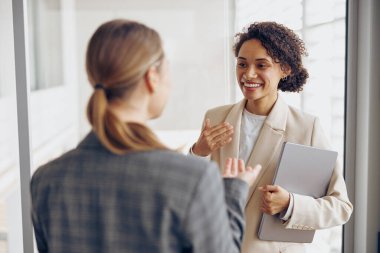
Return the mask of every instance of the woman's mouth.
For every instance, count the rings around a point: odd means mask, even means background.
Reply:
[[[244,87],[251,88],[258,88],[262,86],[262,85],[261,83],[257,83],[251,82],[253,83],[249,82],[245,82],[243,83]]]

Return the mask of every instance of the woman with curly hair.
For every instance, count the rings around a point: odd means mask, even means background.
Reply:
[[[289,229],[316,230],[341,225],[347,222],[352,212],[353,207],[348,198],[342,171],[338,164],[334,168],[326,196],[317,199],[307,196],[292,193],[277,185],[272,185],[276,167],[280,154],[282,145],[285,141],[322,148],[329,148],[328,142],[317,117],[305,113],[286,104],[277,91],[300,92],[308,77],[308,73],[302,62],[302,57],[307,55],[303,41],[290,29],[274,22],[261,22],[251,24],[246,30],[236,35],[236,42],[234,46],[234,51],[236,58],[236,73],[238,84],[244,96],[243,100],[235,104],[218,107],[207,111],[201,134],[198,140],[191,148],[190,153],[200,156],[207,156],[211,155],[211,159],[221,165],[227,157],[238,157],[248,165],[261,164],[262,170],[255,183],[250,188],[249,199],[245,208],[246,228],[242,249],[243,253],[289,252],[296,253],[305,251],[308,244],[268,241],[260,240],[257,234],[261,217],[263,213],[274,215],[283,221],[284,226]]]

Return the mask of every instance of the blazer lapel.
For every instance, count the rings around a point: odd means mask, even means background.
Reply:
[[[238,158],[239,154],[239,145],[240,133],[241,123],[242,113],[246,103],[246,102],[245,98],[243,100],[233,106],[230,111],[227,115],[225,121],[229,123],[233,126],[234,130],[234,132],[231,143],[227,145],[226,145],[220,149],[220,165],[223,169],[226,159],[229,157],[234,157]]]
[[[272,109],[270,113],[264,123],[257,140],[249,159],[248,160],[247,165],[253,166],[257,164],[262,164],[262,169],[255,182],[250,188],[248,198],[248,202],[251,197],[257,186],[264,174],[268,172],[268,167],[277,152],[281,147],[283,140],[286,124],[288,110],[288,106],[279,95],[277,100]]]

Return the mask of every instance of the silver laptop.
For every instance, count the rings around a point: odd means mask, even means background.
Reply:
[[[290,192],[310,196],[314,198],[319,198],[326,195],[328,187],[337,158],[337,152],[293,143],[284,142],[281,154],[273,184],[278,185]],[[308,243],[312,242],[316,230],[308,230],[286,229],[278,215],[270,216],[272,215],[263,214],[258,233],[258,237],[262,240],[287,242]]]

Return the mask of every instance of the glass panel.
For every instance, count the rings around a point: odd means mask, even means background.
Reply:
[[[62,40],[63,39],[62,32],[63,32],[62,25],[61,5],[60,0],[32,0],[28,2],[28,9],[29,13],[28,22],[30,25],[29,29],[30,57],[31,55],[30,62],[31,89],[34,90],[43,89],[63,84],[63,67],[62,63],[63,59]]]
[[[306,15],[305,16],[305,22],[307,26],[317,25],[322,23],[331,22],[335,20],[335,19],[344,18],[346,13],[346,1],[342,0],[326,1],[321,4],[321,1],[315,0],[304,0],[305,10]]]
[[[1,33],[0,48],[0,143],[0,253],[15,253],[23,252],[21,216],[20,181],[19,173],[18,154],[17,114],[15,89],[15,71],[13,35],[12,0],[2,0],[0,3],[0,29]]]
[[[302,17],[303,11],[302,4],[302,0],[287,0],[289,1],[277,0],[270,1],[264,0],[236,0],[236,28],[235,32],[239,32],[242,28],[251,23],[255,21],[272,21],[274,17],[276,21],[280,23],[285,24],[294,30],[298,30],[302,28]]]

